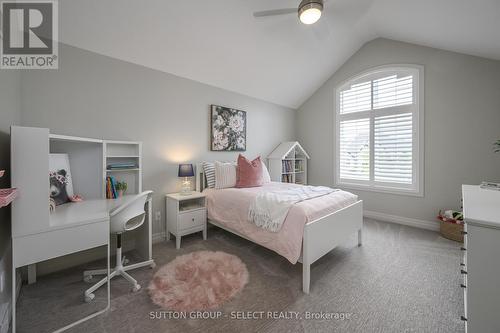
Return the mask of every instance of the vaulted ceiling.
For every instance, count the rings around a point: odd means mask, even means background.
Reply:
[[[378,36],[500,60],[500,0],[326,0],[324,14],[319,22],[311,26],[302,25],[295,14],[254,19],[252,12],[281,8],[296,7],[301,0],[66,0],[59,1],[60,39],[64,43],[123,60],[293,108],[298,107],[354,53],[366,42]]]

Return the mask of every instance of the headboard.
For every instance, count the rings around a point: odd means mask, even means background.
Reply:
[[[197,163],[196,166],[196,191],[201,192],[207,187],[206,179],[203,166],[202,163]]]

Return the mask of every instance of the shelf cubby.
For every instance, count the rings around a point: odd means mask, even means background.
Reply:
[[[128,186],[126,194],[139,194],[142,190],[142,146],[140,142],[120,141],[116,141],[104,140],[104,195],[106,195],[106,178],[110,176],[114,177],[119,182],[126,182]],[[130,167],[116,168],[109,167],[114,164],[130,164]]]

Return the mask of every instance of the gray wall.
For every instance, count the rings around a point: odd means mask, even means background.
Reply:
[[[247,111],[247,151],[243,154],[253,158],[261,153],[265,158],[279,142],[294,139],[295,119],[295,110],[290,109],[165,73],[65,45],[60,45],[59,70],[27,71],[22,74],[22,124],[26,126],[49,127],[53,133],[89,137],[123,140],[143,141],[143,165],[144,177],[143,188],[155,191],[154,210],[161,211],[162,218],[161,223],[154,226],[154,232],[162,231],[164,226],[164,194],[178,190],[177,166],[179,162],[194,162],[206,159],[235,160],[238,153],[210,152],[209,147],[210,126],[209,117],[209,104],[223,105]]]
[[[383,213],[432,221],[439,208],[460,208],[460,184],[465,183],[477,183],[483,180],[500,181],[500,155],[492,153],[492,142],[500,137],[500,62],[414,45],[382,39],[377,39],[365,45],[338,70],[296,113],[292,110],[245,96],[65,45],[60,45],[60,69],[56,71],[26,71],[21,74],[22,116],[19,120],[19,92],[15,89],[20,85],[18,75],[1,71],[1,107],[0,152],[6,157],[8,125],[21,121],[22,125],[48,127],[55,133],[126,140],[138,140],[144,142],[144,189],[155,190],[154,210],[160,210],[162,215],[160,224],[154,226],[155,233],[163,230],[165,212],[163,194],[178,190],[179,184],[176,174],[178,162],[194,162],[206,159],[235,159],[238,153],[218,153],[209,151],[209,104],[220,104],[248,111],[248,149],[245,154],[251,157],[261,154],[265,156],[282,140],[299,139],[311,156],[308,167],[310,184],[333,185],[334,109],[334,88],[340,82],[366,69],[384,64],[399,63],[412,63],[425,65],[425,194],[424,198],[356,191],[365,202],[365,209]],[[3,85],[10,87],[11,93]],[[11,103],[16,107],[7,107]]]
[[[334,90],[339,83],[367,69],[384,64],[407,63],[425,65],[425,178],[424,197],[401,196],[362,191],[355,191],[364,201],[366,210],[399,216],[432,221],[440,208],[460,208],[461,184],[478,184],[481,180],[500,181],[500,154],[493,154],[492,143],[500,137],[500,62],[431,48],[384,39],[377,39],[366,44],[355,54],[317,91],[298,109],[296,125],[298,139],[311,156],[311,160],[308,165],[308,179],[311,184],[334,185]]]
[[[10,171],[10,126],[14,124],[19,124],[21,116],[20,105],[20,78],[21,76],[19,71],[2,70],[0,73],[0,164],[0,170],[7,170],[6,175],[0,179],[0,188],[9,187]],[[0,279],[4,279],[4,290],[0,290],[0,304],[5,303],[10,301],[11,262],[10,230],[11,225],[10,220],[10,207],[0,208]]]

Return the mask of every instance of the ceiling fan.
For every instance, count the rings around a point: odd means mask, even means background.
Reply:
[[[308,25],[316,23],[320,18],[323,10],[324,4],[324,0],[302,0],[297,8],[288,8],[272,10],[264,11],[254,12],[254,17],[260,17],[280,15],[290,14],[294,13],[298,13],[299,20],[304,24]]]

